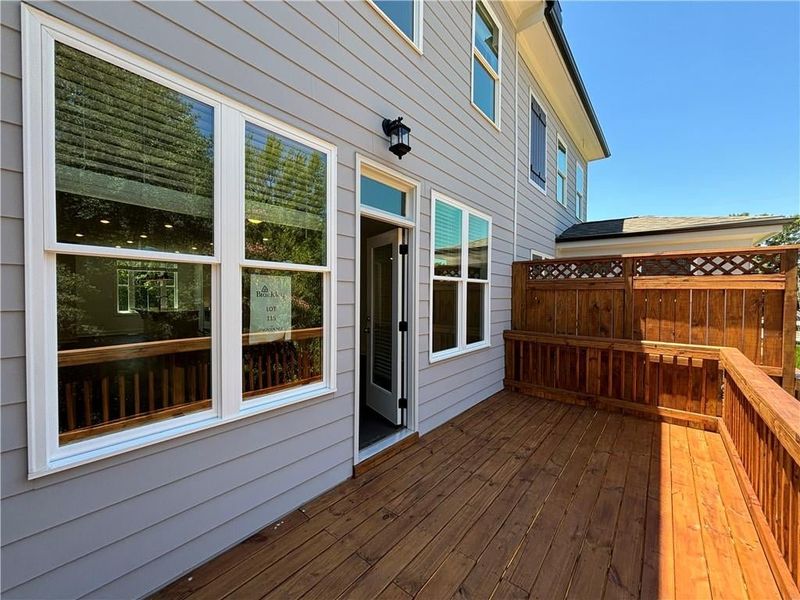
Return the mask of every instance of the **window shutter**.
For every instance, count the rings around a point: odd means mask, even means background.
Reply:
[[[532,180],[542,187],[545,187],[546,177],[546,115],[542,109],[535,100],[531,99],[530,140],[530,175]]]

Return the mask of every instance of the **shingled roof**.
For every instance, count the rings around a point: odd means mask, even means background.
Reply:
[[[792,217],[772,216],[679,217],[637,216],[599,221],[590,221],[573,225],[558,236],[555,242],[563,242],[659,234],[670,232],[687,232],[714,229],[725,229],[777,225],[781,226],[793,221]]]

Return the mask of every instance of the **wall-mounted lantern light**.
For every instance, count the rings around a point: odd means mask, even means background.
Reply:
[[[403,116],[394,120],[384,119],[382,124],[385,135],[390,138],[390,143],[389,150],[396,155],[400,159],[411,150],[409,142],[410,134],[410,128],[402,123]]]

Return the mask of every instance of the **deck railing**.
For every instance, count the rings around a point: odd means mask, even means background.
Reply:
[[[534,396],[620,411],[720,432],[737,472],[738,479],[774,572],[785,597],[796,597],[800,576],[800,404],[736,348],[719,347],[579,336],[546,335],[522,331],[506,331],[505,336],[506,364],[506,387]]]

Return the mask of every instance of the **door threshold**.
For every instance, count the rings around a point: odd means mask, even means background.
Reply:
[[[408,429],[404,429],[390,435],[359,451],[358,456],[358,461],[354,466],[354,476],[358,476],[381,463],[400,451],[416,442],[419,438],[418,432],[413,432]]]

